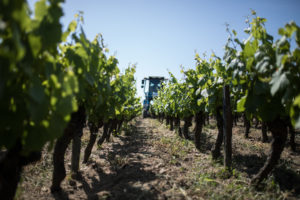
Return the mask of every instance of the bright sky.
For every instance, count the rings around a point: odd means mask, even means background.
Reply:
[[[74,15],[80,11],[84,11],[84,30],[89,39],[93,39],[97,33],[102,33],[104,38],[104,42],[110,50],[110,54],[115,54],[119,61],[119,68],[123,71],[129,64],[137,63],[136,79],[137,78],[138,95],[143,97],[143,91],[140,87],[142,78],[149,76],[163,76],[168,77],[168,70],[172,72],[176,77],[181,78],[180,71],[180,64],[187,68],[193,68],[195,64],[194,60],[195,50],[200,54],[207,53],[209,56],[213,50],[219,57],[223,57],[223,47],[228,36],[225,30],[225,23],[230,24],[230,28],[235,29],[241,36],[243,30],[246,26],[245,22],[246,16],[250,14],[252,8],[256,11],[258,15],[267,19],[267,31],[276,37],[278,28],[283,26],[288,22],[293,20],[300,26],[300,0],[253,0],[249,1],[245,0],[192,0],[65,0],[63,7],[65,16],[61,19],[65,29],[69,22],[74,19]],[[33,9],[33,5],[36,0],[27,0]]]

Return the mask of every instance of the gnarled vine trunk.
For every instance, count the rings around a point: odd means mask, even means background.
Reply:
[[[200,111],[196,113],[195,118],[195,125],[196,123],[195,130],[195,134],[194,139],[195,145],[197,149],[200,149],[200,144],[202,129],[205,119],[205,117],[204,112]]]
[[[105,140],[106,136],[107,137],[109,129],[110,123],[110,121],[106,122],[105,122],[103,126],[103,133],[99,140],[98,141],[97,143],[100,147],[102,145]]]
[[[91,153],[93,147],[96,141],[97,135],[99,128],[101,128],[103,126],[103,122],[102,120],[97,124],[99,125],[97,125],[93,123],[89,123],[90,137],[89,142],[86,148],[85,147],[84,156],[83,163],[87,163]]]
[[[174,121],[175,120],[174,122],[175,130],[179,135],[181,138],[182,136],[182,134],[180,124],[180,118],[179,117],[175,117]]]
[[[257,175],[256,174],[252,180],[251,179],[251,184],[257,185],[269,175],[269,174],[278,162],[280,158],[282,152],[284,148],[287,137],[287,125],[283,119],[277,118],[276,120],[267,123],[268,127],[272,134],[273,138],[271,145],[271,150],[270,152],[267,160],[263,167],[260,170]]]
[[[167,114],[166,119],[166,125],[167,127],[170,123],[170,118]]]
[[[72,139],[76,136],[77,133],[78,135],[83,128],[86,116],[85,115],[85,109],[83,106],[79,106],[78,112],[72,113],[70,123],[69,121],[68,125],[64,131],[64,134],[58,139],[57,139],[53,155],[53,165],[54,165],[52,181],[51,191],[52,193],[60,191],[61,189],[60,185],[62,181],[65,177],[66,176],[66,172],[64,164],[64,156],[67,148]]]
[[[170,117],[170,130],[173,131],[174,129],[174,117]]]
[[[22,156],[21,153],[22,149],[22,145],[20,141],[17,141],[15,145],[11,149],[4,153],[0,160],[0,195],[1,199],[13,200],[16,192],[17,186],[20,180],[23,167],[29,164],[37,161],[40,160],[41,156],[41,152],[33,152],[31,153],[27,156]]]
[[[71,168],[72,176],[75,176],[76,178],[79,169],[80,157],[81,143],[81,139],[83,132],[83,126],[80,130],[80,128],[77,130],[76,131],[75,135],[72,140],[72,149],[71,164]]]
[[[164,123],[165,115],[164,113],[161,113],[161,123],[163,124]]]
[[[185,117],[184,120],[183,134],[186,139],[190,139],[189,134],[189,128],[192,124],[192,117],[194,116],[188,116],[190,117]]]
[[[250,120],[248,120],[245,113],[243,115],[245,130],[245,138],[249,138],[250,128]]]
[[[120,133],[124,120],[119,120],[117,126],[117,132]]]
[[[116,131],[118,124],[118,120],[117,119],[113,119],[112,121],[111,119],[111,122],[108,132],[106,139],[107,142],[109,142],[110,137],[112,133]]]
[[[222,112],[221,114],[222,107],[218,107],[216,110],[216,117],[217,123],[218,133],[217,137],[216,142],[212,150],[212,158],[215,159],[219,158],[221,154],[221,146],[223,142],[223,121]]]

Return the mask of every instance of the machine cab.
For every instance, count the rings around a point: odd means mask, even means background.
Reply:
[[[158,95],[158,91],[160,88],[162,84],[166,79],[163,77],[159,77],[149,76],[147,79],[146,77],[142,80],[142,84],[141,87],[144,88],[145,98],[143,102],[143,114],[145,117],[148,113],[148,112],[150,105],[150,101],[155,97]]]

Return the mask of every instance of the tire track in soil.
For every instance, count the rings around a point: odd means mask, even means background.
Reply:
[[[156,144],[160,139],[162,135],[169,135],[174,136],[174,132],[169,131],[165,129],[161,130],[156,127],[157,123],[150,119],[138,119],[133,129],[135,129],[132,133],[126,136],[123,135],[113,138],[113,142],[105,143],[100,150],[94,149],[90,161],[87,166],[81,165],[81,173],[75,182],[71,184],[65,182],[62,187],[65,188],[64,198],[69,199],[158,199],[185,199],[184,193],[176,185],[185,185],[184,181],[179,178],[185,175],[179,169],[180,163],[176,166],[170,164],[170,154],[165,150]],[[54,198],[61,200],[62,196]]]

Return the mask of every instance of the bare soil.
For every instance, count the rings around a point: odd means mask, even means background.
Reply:
[[[265,181],[262,188],[254,188],[249,185],[251,177],[258,172],[264,163],[269,150],[270,143],[260,143],[261,134],[259,129],[251,128],[250,139],[245,139],[243,135],[243,128],[240,122],[233,130],[233,175],[229,175],[223,168],[222,159],[212,162],[210,150],[214,143],[217,133],[215,121],[211,120],[211,124],[204,126],[201,140],[202,146],[199,152],[194,146],[193,142],[181,138],[173,131],[169,131],[166,126],[153,119],[144,119],[138,118],[120,135],[113,137],[110,142],[104,144],[100,147],[95,146],[89,161],[87,165],[81,164],[79,177],[70,177],[70,159],[71,149],[69,148],[66,155],[66,162],[67,176],[62,185],[63,193],[52,195],[50,191],[52,172],[52,154],[46,148],[40,162],[26,167],[22,176],[22,180],[18,188],[16,199],[123,199],[202,199],[300,199],[300,149],[298,144],[296,153],[292,152],[288,147],[284,150],[281,161],[268,180]],[[82,156],[89,137],[89,131],[84,129]],[[299,133],[296,138],[296,143],[300,143]],[[195,127],[190,127],[191,132]]]

